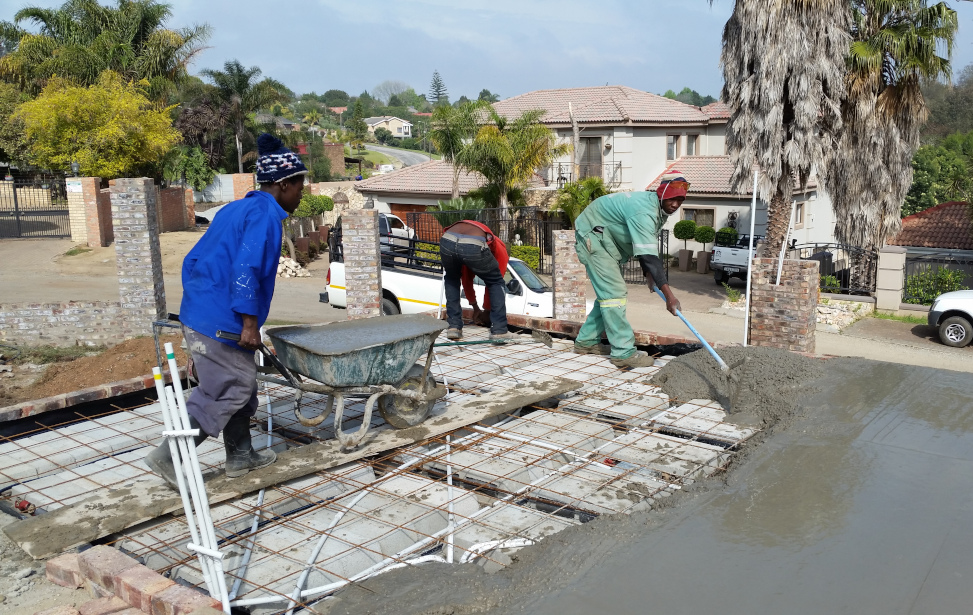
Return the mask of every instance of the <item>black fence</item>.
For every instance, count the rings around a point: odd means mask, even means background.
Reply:
[[[815,244],[796,245],[787,252],[788,258],[798,258],[804,260],[815,260],[819,262],[821,279],[820,286],[822,292],[855,295],[871,295],[876,291],[878,252],[857,247],[839,244]]]
[[[903,303],[931,305],[936,297],[942,293],[967,289],[973,282],[973,258],[967,254],[944,252],[944,253],[907,257],[905,271],[905,286],[903,290]]]
[[[592,177],[601,178],[610,189],[617,188],[621,183],[622,170],[620,162],[610,162],[608,163],[584,163],[577,165],[578,174],[575,178],[575,165],[571,163],[555,163],[550,168],[547,184],[560,188],[567,183]]]
[[[645,279],[641,267],[637,258],[632,258],[622,268],[623,276],[627,284],[645,284]],[[669,230],[663,229],[660,234],[658,247],[660,257],[664,265],[666,276],[668,277],[671,258],[668,250],[669,236]]]
[[[39,238],[43,237],[56,238],[70,237],[70,218],[68,209],[65,178],[61,176],[31,178],[0,181],[0,238]]]

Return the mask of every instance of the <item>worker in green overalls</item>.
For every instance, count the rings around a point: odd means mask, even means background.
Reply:
[[[666,298],[667,308],[674,316],[680,305],[669,287],[663,264],[658,253],[658,237],[669,216],[677,211],[685,199],[689,185],[680,171],[671,170],[664,175],[657,191],[615,193],[600,197],[588,205],[576,221],[576,251],[595,290],[597,300],[581,329],[574,345],[575,353],[610,355],[610,360],[615,366],[625,368],[653,366],[655,360],[645,352],[636,350],[634,332],[626,317],[627,287],[622,274],[622,266],[634,256],[638,257],[646,282],[651,290],[657,284]],[[601,344],[602,330],[607,334],[611,349]]]

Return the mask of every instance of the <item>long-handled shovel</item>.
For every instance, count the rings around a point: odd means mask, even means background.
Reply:
[[[722,372],[732,384],[728,383],[728,412],[733,407],[740,383],[739,375],[731,371],[746,363],[748,359],[744,358],[730,366],[720,357],[712,347],[683,315],[680,310],[676,309],[676,314],[700,342],[709,353],[717,362]],[[656,293],[666,302],[666,297],[657,286],[652,286]]]

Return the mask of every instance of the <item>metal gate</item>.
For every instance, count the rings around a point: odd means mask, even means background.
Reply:
[[[65,177],[58,176],[35,179],[19,179],[0,181],[0,238],[62,238],[71,236]]]

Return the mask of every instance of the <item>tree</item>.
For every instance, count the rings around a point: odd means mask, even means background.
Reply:
[[[558,190],[557,198],[550,210],[556,212],[562,212],[568,219],[569,224],[572,229],[577,218],[592,201],[611,192],[601,177],[589,177],[576,182],[568,182]]]
[[[913,157],[919,145],[919,133],[928,113],[919,87],[923,79],[949,78],[950,74],[949,60],[936,54],[939,47],[950,52],[957,27],[956,13],[943,2],[932,5],[926,0],[852,0],[852,36],[842,103],[842,128],[835,146],[829,149],[823,167],[824,184],[831,198],[837,220],[835,234],[837,241],[869,249],[877,249],[901,229],[901,209],[913,180]]]
[[[36,93],[55,75],[68,78],[82,85],[95,84],[104,70],[114,71],[127,81],[149,80],[150,85],[147,89],[155,99],[163,98],[178,82],[187,77],[187,66],[201,50],[211,31],[207,25],[175,29],[166,28],[166,23],[172,15],[172,6],[151,0],[117,0],[117,7],[103,7],[95,0],[68,0],[60,8],[52,9],[30,6],[23,8],[15,14],[13,23],[0,23],[0,36],[9,41],[16,41],[16,49],[0,59],[0,75],[18,81],[29,93]],[[40,28],[36,35],[20,27],[24,21]]]
[[[391,97],[406,91],[409,89],[409,85],[403,81],[391,80],[386,80],[373,88],[372,92],[372,96],[386,106],[392,106],[390,101]]]
[[[13,116],[23,121],[31,164],[51,170],[69,171],[73,162],[78,162],[82,175],[112,178],[144,172],[158,164],[179,140],[181,135],[172,127],[169,108],[159,108],[146,96],[147,80],[137,84],[127,83],[117,74],[106,70],[95,84],[87,87],[75,85],[65,79],[53,78],[35,100],[22,104]]]
[[[321,101],[328,107],[337,107],[348,106],[350,102],[349,96],[345,91],[334,89],[332,89],[325,92],[321,97]]]
[[[207,165],[211,168],[216,169],[221,167],[226,153],[227,129],[232,120],[232,109],[231,104],[217,100],[214,92],[214,96],[206,95],[199,100],[181,106],[181,110],[174,124],[183,137],[183,142],[190,147],[197,147],[207,156]]]
[[[308,133],[306,138],[309,143],[307,158],[307,164],[309,171],[311,182],[322,182],[331,181],[333,169],[331,167],[331,160],[327,157],[324,145],[324,140],[320,135]]]
[[[399,97],[394,93],[389,99],[387,106],[390,107],[404,107],[406,106]]]
[[[963,150],[964,140],[969,146],[973,155],[973,131],[966,135],[959,135],[953,141],[953,146],[924,146],[919,148],[912,161],[913,181],[901,210],[902,218],[948,201],[963,200],[973,202],[973,181],[971,159]]]
[[[921,89],[929,109],[929,119],[923,130],[923,141],[930,144],[952,133],[965,133],[973,130],[973,64],[969,64],[962,70],[954,85],[950,85],[937,81],[926,81]]]
[[[173,183],[185,181],[194,190],[198,192],[206,188],[215,178],[216,172],[209,166],[206,154],[197,146],[179,145],[170,151],[163,164],[163,176],[168,182]]]
[[[278,81],[268,78],[258,81],[262,71],[256,66],[246,68],[236,59],[225,62],[223,71],[207,69],[200,72],[215,84],[222,102],[229,104],[231,110],[237,154],[238,172],[243,173],[243,138],[246,131],[245,122],[247,115],[287,99],[285,92],[286,87]]]
[[[375,128],[374,135],[377,141],[382,144],[391,144],[395,138],[391,131],[383,127]]]
[[[24,162],[27,158],[26,140],[22,121],[13,117],[17,108],[24,100],[24,95],[16,85],[7,83],[0,83],[0,160],[12,162]]]
[[[555,159],[569,152],[571,147],[567,144],[558,144],[555,133],[539,122],[544,110],[529,110],[512,120],[498,114],[491,105],[486,110],[486,120],[478,130],[474,139],[458,156],[461,165],[482,174],[490,185],[500,191],[499,205],[505,218],[508,210],[508,195],[511,190],[525,187],[538,168],[548,165]]]
[[[448,92],[445,84],[437,70],[434,70],[430,86],[429,100],[433,103],[434,106],[439,106],[445,104],[449,104],[448,97]]]
[[[760,174],[759,191],[770,201],[763,254],[778,255],[789,225],[792,199],[795,187],[805,187],[812,170],[823,162],[825,145],[833,140],[840,123],[839,103],[843,94],[844,61],[848,51],[850,14],[848,0],[781,0],[771,3],[760,0],[736,0],[734,12],[724,28],[722,60],[725,85],[721,96],[731,109],[727,130],[727,149],[734,167],[731,181],[735,192],[743,193],[752,180],[754,171],[759,164]]]
[[[429,135],[430,139],[442,155],[444,160],[452,165],[453,171],[452,199],[457,199],[459,195],[459,176],[462,166],[460,155],[474,135],[477,128],[477,113],[484,108],[486,103],[478,102],[469,102],[458,108],[447,105],[438,106],[433,110],[432,125]]]
[[[364,142],[368,135],[368,126],[364,120],[364,114],[363,105],[360,99],[355,102],[352,118],[347,127],[352,135],[353,146],[355,146],[360,150]]]
[[[302,121],[309,127],[314,127],[319,126],[320,122],[322,118],[321,113],[314,108],[303,115]]]
[[[482,89],[478,96],[478,100],[483,101],[490,103],[494,103],[500,101],[500,95],[491,93],[489,89]]]

